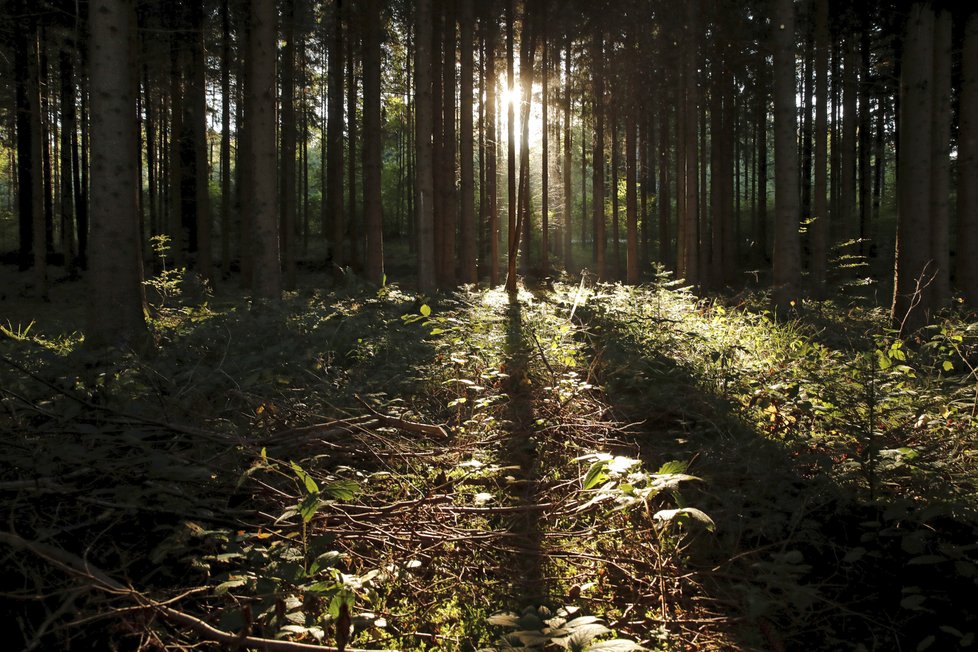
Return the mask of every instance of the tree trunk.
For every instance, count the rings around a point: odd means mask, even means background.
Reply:
[[[684,168],[684,186],[683,210],[680,224],[681,240],[677,270],[678,276],[691,284],[699,284],[699,246],[698,145],[697,130],[699,110],[699,101],[697,83],[697,15],[700,9],[697,2],[688,2],[686,8],[686,35],[683,52],[684,132],[683,136]]]
[[[550,274],[549,205],[549,108],[548,97],[549,89],[548,84],[550,75],[549,44],[544,32],[541,68],[541,121],[541,134],[542,138],[541,147],[541,235],[540,258],[540,273],[544,278]],[[543,15],[541,23],[545,27],[547,16]]]
[[[32,111],[30,98],[34,91],[31,84],[31,29],[24,28],[14,30],[14,56],[17,168],[17,194],[19,249],[19,268],[26,271],[32,263],[34,227],[33,202],[33,186],[41,180],[34,177],[33,162],[39,159],[39,155],[35,155],[35,145],[39,152],[40,143],[32,143]],[[22,17],[27,15],[27,0],[20,0],[15,8]]]
[[[250,181],[251,191],[249,204],[245,208],[250,214],[249,225],[251,230],[254,272],[253,289],[257,297],[265,299],[280,299],[282,287],[278,220],[276,213],[276,138],[275,111],[276,9],[274,0],[251,0],[251,26],[246,64],[249,68],[245,113],[248,122],[249,156],[252,173]]]
[[[849,33],[844,49],[842,129],[842,138],[840,194],[840,218],[845,239],[859,238],[859,227],[855,212],[856,186],[857,138],[858,111],[857,107],[858,79],[856,72],[856,64],[857,54],[854,35]]]
[[[957,242],[957,285],[972,308],[978,305],[978,10],[973,10],[965,25],[962,58],[958,143],[958,196],[957,215],[958,219]]]
[[[636,158],[637,136],[637,105],[636,98],[638,94],[633,70],[632,72],[624,115],[625,123],[626,204],[626,229],[627,233],[626,262],[626,281],[630,284],[637,284],[639,280],[638,221],[637,190],[637,162]],[[628,38],[628,46],[626,50],[630,60],[634,62],[634,51]]]
[[[511,99],[507,103],[507,162],[508,184],[508,212],[507,235],[508,247],[506,291],[511,295],[516,293],[515,249],[518,239],[516,215],[517,211],[515,129],[515,108]],[[507,90],[511,91],[515,86],[514,59],[514,0],[507,0],[506,12]]]
[[[296,50],[295,46],[296,30],[296,0],[286,0],[283,6],[282,24],[284,45],[281,56],[281,169],[280,204],[281,208],[280,231],[280,242],[285,278],[284,287],[289,290],[296,289],[296,280],[295,224],[296,220],[296,156],[297,150],[295,98],[295,90]]]
[[[935,25],[933,69],[932,147],[931,151],[932,163],[930,210],[931,252],[934,276],[930,308],[935,311],[948,307],[951,301],[949,240],[950,204],[951,98],[952,86],[952,19],[949,10],[942,10],[937,15]]]
[[[344,6],[344,20],[346,32],[346,67],[347,81],[346,88],[347,106],[346,117],[348,156],[346,160],[347,166],[347,188],[348,208],[345,229],[340,240],[348,244],[347,254],[345,261],[352,270],[359,272],[361,263],[360,253],[361,245],[357,205],[359,194],[357,188],[357,144],[358,138],[357,115],[357,78],[356,73],[355,44],[358,36],[355,31],[354,17],[355,3],[347,2]]]
[[[433,115],[435,108],[432,93],[433,64],[432,57],[432,9],[431,0],[417,0],[415,22],[416,37],[415,52],[415,103],[416,115],[415,124],[416,134],[415,143],[417,161],[416,165],[418,277],[419,290],[425,293],[432,292],[435,288],[434,233],[434,206],[432,134]]]
[[[496,99],[496,48],[498,36],[498,25],[496,17],[491,11],[491,5],[484,18],[487,22],[486,51],[486,127],[488,131],[486,146],[486,189],[488,220],[489,260],[490,288],[499,285],[499,229],[497,175],[498,149]]]
[[[477,283],[477,232],[475,208],[474,160],[473,94],[474,82],[473,44],[474,30],[473,0],[459,0],[460,88],[459,115],[460,144],[459,148],[460,170],[460,201],[461,205],[459,225],[461,250],[460,263],[460,282],[471,284]]]
[[[775,238],[773,268],[774,299],[778,312],[787,312],[795,306],[799,298],[800,265],[799,216],[799,186],[796,132],[795,45],[795,25],[794,4],[792,0],[777,0],[775,18],[774,78],[775,158]]]
[[[604,203],[605,199],[604,174],[605,161],[604,144],[604,101],[605,97],[604,38],[600,29],[596,29],[593,35],[591,56],[592,64],[592,102],[594,126],[592,137],[592,180],[593,234],[595,246],[595,263],[598,279],[607,280],[606,259],[606,245]]]
[[[667,268],[673,268],[674,262],[671,229],[671,205],[669,172],[670,168],[670,141],[669,116],[671,104],[667,98],[667,94],[662,92],[659,102],[659,118],[658,159],[659,177],[657,202],[658,208],[659,262]]]
[[[574,268],[572,238],[573,234],[572,213],[572,200],[573,196],[572,177],[572,152],[571,95],[571,41],[569,35],[565,42],[565,52],[564,67],[565,71],[564,118],[563,182],[564,186],[563,211],[563,227],[564,243],[563,250],[565,271],[570,272]]]
[[[142,348],[146,337],[137,205],[137,172],[139,157],[136,148],[135,80],[131,78],[133,68],[125,63],[133,60],[132,29],[135,24],[132,0],[93,0],[90,11],[91,77],[91,112],[92,218],[89,308],[86,345],[92,347]]]
[[[333,7],[329,14],[330,22],[328,33],[328,93],[326,148],[326,180],[325,201],[327,202],[331,229],[333,273],[341,270],[348,257],[343,248],[343,240],[346,229],[343,198],[343,137],[344,117],[343,94],[343,46],[341,13],[343,0],[334,0]]]
[[[934,273],[930,239],[930,220],[933,93],[934,11],[929,3],[917,2],[911,7],[903,49],[898,134],[900,148],[897,171],[898,187],[898,218],[894,291],[891,318],[902,335],[913,333],[926,324],[931,295],[931,281]]]
[[[222,124],[220,153],[221,165],[221,207],[220,211],[221,233],[221,256],[222,272],[225,277],[230,273],[230,246],[231,154],[230,114],[231,98],[230,72],[231,60],[231,36],[229,0],[222,0],[221,9],[222,39],[221,62]]]
[[[450,288],[456,286],[456,236],[458,216],[458,195],[456,183],[457,134],[455,114],[456,104],[456,19],[455,0],[442,0],[444,9],[442,88],[442,146],[441,169],[439,174],[438,183],[441,195],[442,216],[439,225],[441,247],[438,253],[438,265],[441,270],[439,285],[443,288]]]
[[[381,199],[382,188],[381,170],[382,141],[381,102],[381,52],[383,16],[380,0],[366,0],[363,10],[363,100],[364,144],[363,148],[364,200],[364,219],[366,238],[366,277],[372,284],[381,285],[384,281],[383,217]]]
[[[191,7],[194,39],[192,51],[192,75],[190,91],[190,106],[193,117],[191,128],[193,143],[194,160],[195,218],[197,254],[196,268],[199,275],[206,279],[212,279],[211,225],[210,212],[209,175],[207,151],[206,55],[204,40],[204,0],[195,0]]]
[[[812,211],[812,221],[809,227],[811,234],[811,264],[810,269],[813,293],[816,298],[823,298],[825,294],[829,233],[829,222],[827,198],[827,158],[828,76],[829,0],[816,0],[814,69],[815,75],[815,101],[816,105],[814,133],[814,181]]]
[[[71,277],[75,275],[75,259],[77,251],[75,244],[74,224],[75,222],[72,159],[72,136],[76,128],[74,75],[72,61],[73,52],[68,44],[63,44],[59,54],[61,109],[60,156],[61,183],[60,202],[63,249],[66,270]],[[152,176],[149,186],[152,192]],[[148,133],[152,131],[148,124]],[[147,114],[151,113],[147,106]],[[148,151],[152,153],[151,146]]]

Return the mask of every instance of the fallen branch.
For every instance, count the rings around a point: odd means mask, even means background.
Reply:
[[[397,652],[392,650],[368,650],[317,645],[251,636],[243,636],[218,629],[201,619],[153,600],[132,588],[127,587],[81,557],[59,548],[41,542],[29,541],[11,532],[0,532],[0,541],[14,548],[29,551],[71,574],[89,581],[96,588],[114,594],[127,596],[146,609],[151,609],[170,622],[188,627],[206,640],[229,646],[260,649],[269,652],[292,652],[297,651],[324,652]]]
[[[443,439],[449,439],[449,434],[444,428],[438,425],[424,424],[410,421],[397,417],[393,417],[381,413],[377,411],[357,395],[356,398],[361,404],[371,415],[379,420],[383,425],[410,432],[416,432],[424,434],[434,438]]]

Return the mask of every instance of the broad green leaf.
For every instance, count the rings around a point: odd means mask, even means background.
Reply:
[[[303,484],[309,494],[314,494],[319,492],[319,488],[314,479],[295,462],[290,462],[292,468],[296,475]]]
[[[607,460],[599,460],[592,465],[585,477],[583,484],[583,488],[586,490],[591,489],[604,481],[607,477],[605,470],[607,464]]]
[[[420,308],[420,314],[424,316],[425,317],[429,317],[431,314],[431,308],[427,304],[423,304]]]
[[[715,523],[707,514],[696,508],[688,507],[685,508],[662,510],[655,513],[653,517],[655,520],[668,523],[675,519],[679,515],[687,515],[705,525],[708,531],[715,531]]]
[[[360,485],[355,480],[334,480],[324,487],[323,493],[336,500],[347,501],[353,500],[361,491]]]

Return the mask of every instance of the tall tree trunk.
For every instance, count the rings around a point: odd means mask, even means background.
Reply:
[[[901,64],[900,111],[898,126],[900,150],[897,169],[898,189],[898,219],[894,291],[891,318],[902,334],[913,333],[926,324],[931,296],[931,282],[934,272],[930,239],[931,164],[933,123],[933,97],[934,11],[929,3],[917,2],[910,8]]]
[[[354,16],[355,4],[348,1],[344,6],[344,22],[346,26],[346,60],[347,82],[346,88],[347,106],[346,116],[348,155],[346,160],[347,164],[347,195],[349,204],[346,223],[346,229],[341,238],[349,245],[346,261],[353,270],[360,272],[361,261],[360,252],[362,243],[359,231],[359,217],[357,204],[359,196],[357,185],[357,144],[358,140],[357,111],[358,85],[356,73],[355,45],[358,38],[355,28]]]
[[[604,37],[599,27],[593,33],[591,58],[592,64],[592,100],[594,127],[592,145],[592,178],[593,234],[595,245],[595,264],[599,280],[607,280],[606,259],[606,245],[604,203],[605,199],[604,174],[605,161],[604,144],[605,137],[604,128],[605,72],[603,65],[604,57]]]
[[[777,309],[782,312],[788,312],[799,299],[800,266],[798,165],[796,140],[795,37],[795,23],[794,4],[792,0],[777,0],[775,18],[774,78],[775,158],[775,236],[773,270],[774,297]]]
[[[872,182],[870,168],[872,121],[870,90],[872,85],[870,77],[870,37],[867,12],[868,4],[861,7],[862,27],[860,34],[859,89],[858,137],[859,213],[859,222],[860,252],[864,255],[868,255],[871,235],[872,201]]]
[[[171,250],[176,266],[183,266],[185,262],[186,240],[182,223],[183,183],[184,170],[182,163],[182,140],[184,115],[183,88],[183,48],[175,33],[171,36],[170,57],[170,87],[169,174],[169,194],[168,230],[171,240]]]
[[[231,97],[230,73],[231,61],[231,32],[229,0],[222,0],[221,9],[222,40],[221,61],[222,127],[220,156],[221,162],[221,207],[220,212],[221,234],[221,255],[222,272],[225,277],[230,273],[230,249],[231,155],[230,145],[231,141],[230,127]]]
[[[536,39],[536,29],[535,18],[530,5],[524,5],[523,22],[521,33],[520,62],[520,120],[521,130],[518,186],[516,244],[510,252],[511,262],[510,269],[514,271],[517,258],[519,258],[521,271],[528,273],[530,264],[531,234],[531,205],[529,184],[530,174],[529,137],[530,108],[532,99],[533,68]]]
[[[36,296],[47,299],[48,289],[47,266],[46,189],[44,169],[44,154],[47,148],[43,127],[41,109],[40,46],[38,30],[31,30],[28,52],[28,102],[30,113],[30,130],[31,158],[24,163],[30,166],[32,180],[29,198],[21,195],[21,201],[30,201],[32,221],[32,239],[34,290]]]
[[[75,274],[75,258],[78,251],[75,245],[74,222],[75,224],[72,158],[72,136],[76,128],[74,75],[72,61],[73,51],[66,42],[61,48],[59,55],[61,108],[60,156],[61,184],[60,202],[63,249],[66,270],[71,277]],[[152,176],[149,187],[153,191]],[[151,113],[147,106],[147,114]],[[152,132],[148,124],[148,131]],[[152,153],[151,146],[148,153]]]
[[[548,100],[550,71],[549,48],[548,40],[544,31],[542,47],[541,78],[541,138],[541,183],[542,187],[541,210],[540,274],[544,277],[550,274],[549,207],[549,104]],[[546,14],[540,20],[544,29],[546,24]]]
[[[932,146],[931,150],[932,164],[930,209],[931,215],[931,257],[934,267],[933,289],[930,308],[936,311],[944,308],[950,304],[951,297],[950,280],[950,245],[949,241],[950,205],[951,94],[952,90],[952,20],[950,12],[945,9],[937,14],[935,25],[933,71]]]
[[[978,10],[973,9],[966,22],[962,53],[958,142],[957,219],[957,238],[956,277],[957,285],[972,308],[978,304]]]
[[[699,168],[697,128],[699,111],[699,101],[697,83],[697,15],[700,9],[697,2],[688,2],[686,8],[686,37],[684,41],[683,59],[684,125],[684,186],[683,210],[680,224],[681,240],[677,270],[678,276],[691,284],[699,284],[699,217],[698,172]]]
[[[766,266],[770,260],[769,256],[768,235],[768,177],[769,173],[768,162],[768,101],[769,91],[767,66],[763,58],[759,62],[757,98],[756,132],[757,146],[757,190],[756,221],[754,232],[755,243],[755,264]]]
[[[637,190],[637,125],[638,111],[637,102],[638,90],[633,69],[629,79],[627,99],[624,113],[625,127],[626,202],[626,226],[627,236],[626,259],[626,281],[630,284],[637,284],[639,280],[638,221]],[[632,63],[636,56],[631,41],[631,33],[626,39],[626,54]]]
[[[827,158],[828,77],[829,0],[816,0],[814,69],[815,73],[815,101],[816,105],[814,133],[814,180],[812,212],[812,221],[809,227],[811,234],[811,264],[810,268],[813,293],[816,298],[823,298],[825,293],[829,234],[829,221],[827,197]]]
[[[341,270],[348,259],[348,254],[344,249],[343,241],[346,228],[346,218],[344,214],[343,191],[343,137],[344,117],[343,94],[343,46],[341,13],[343,0],[334,0],[329,16],[328,45],[328,98],[326,140],[326,182],[325,201],[327,202],[332,236],[332,259],[334,271]]]
[[[612,252],[614,259],[611,268],[614,280],[621,280],[620,213],[619,188],[620,178],[621,155],[620,151],[621,141],[619,137],[620,127],[620,118],[619,99],[613,97],[609,112],[611,139],[611,177],[612,221]]]
[[[384,279],[383,219],[381,199],[382,188],[381,181],[382,130],[381,113],[381,50],[383,18],[382,8],[379,0],[366,0],[362,11],[363,17],[363,111],[364,133],[363,158],[364,190],[364,221],[366,237],[366,275],[368,280],[377,285],[383,284]]]
[[[517,212],[515,131],[515,108],[512,101],[512,91],[515,87],[514,58],[514,16],[515,6],[514,0],[507,0],[506,15],[507,88],[511,100],[507,102],[507,141],[508,209],[507,235],[508,247],[506,291],[511,294],[515,294],[516,290],[515,248],[518,241],[517,222],[516,218]]]
[[[440,241],[441,245],[438,262],[442,272],[439,285],[444,288],[450,288],[456,285],[456,244],[458,213],[458,193],[456,184],[457,132],[455,115],[456,103],[456,0],[442,0],[444,9],[442,88],[442,127],[443,133],[441,167],[439,178],[443,214],[440,224]]]
[[[849,33],[844,48],[842,131],[841,175],[840,216],[845,239],[859,238],[859,227],[855,211],[856,188],[857,134],[858,117],[857,98],[858,93],[857,54],[854,34]]]
[[[252,174],[249,183],[251,187],[250,202],[245,208],[252,215],[248,221],[253,236],[252,241],[254,271],[253,290],[258,297],[265,299],[280,299],[282,287],[278,221],[276,213],[276,134],[275,115],[276,9],[274,0],[250,0],[251,23],[246,64],[249,68],[248,80],[250,84],[245,96],[249,143],[248,152]]]
[[[17,195],[19,250],[19,268],[24,271],[32,265],[34,222],[32,197],[34,184],[41,181],[34,177],[32,165],[35,160],[39,160],[34,151],[35,146],[39,149],[40,144],[32,142],[31,130],[32,114],[30,98],[33,92],[30,73],[31,67],[30,63],[31,56],[30,29],[24,28],[14,30],[14,58],[17,162]],[[27,13],[27,0],[19,0],[16,6],[18,14],[26,19]]]
[[[496,70],[496,48],[498,36],[498,24],[496,16],[492,12],[491,3],[484,17],[487,22],[486,51],[486,122],[488,133],[486,147],[486,187],[488,222],[490,288],[498,285],[500,275],[498,246],[499,242],[498,190],[497,185],[498,177],[497,170],[498,152],[496,98],[497,77]]]
[[[91,122],[92,212],[90,287],[86,345],[93,347],[109,346],[142,348],[146,338],[137,203],[138,189],[136,185],[139,157],[136,149],[135,80],[131,78],[133,68],[123,62],[133,61],[132,32],[135,21],[132,0],[93,0],[90,13],[92,116]]]
[[[673,268],[674,262],[670,224],[671,220],[671,204],[669,171],[670,167],[670,139],[669,116],[671,104],[668,100],[666,93],[662,91],[659,102],[659,136],[658,140],[659,176],[657,201],[658,209],[659,262],[667,268]]]
[[[460,145],[459,153],[460,165],[460,240],[461,248],[459,280],[463,283],[477,283],[477,231],[475,209],[474,164],[473,91],[473,41],[474,27],[473,0],[459,0],[460,86],[459,115]]]
[[[432,292],[436,287],[434,251],[434,197],[432,137],[433,115],[435,111],[432,84],[434,74],[432,56],[432,0],[417,0],[415,22],[416,43],[415,48],[415,97],[416,163],[418,279],[419,291]]]
[[[284,45],[281,56],[281,104],[280,203],[281,209],[280,230],[280,245],[285,277],[284,282],[285,289],[291,290],[296,287],[296,261],[295,242],[296,204],[296,155],[297,151],[295,95],[296,50],[295,46],[296,32],[296,0],[285,0],[283,7],[282,24]]]
[[[571,63],[572,53],[570,36],[565,38],[564,79],[565,90],[564,97],[564,138],[563,161],[563,227],[564,243],[563,250],[565,271],[569,272],[574,268],[572,239],[573,235],[572,208],[573,189],[572,184],[572,152],[571,95]]]
[[[191,7],[193,36],[192,61],[192,76],[190,90],[190,106],[193,117],[191,128],[193,143],[194,161],[195,217],[197,254],[196,270],[205,279],[212,279],[211,224],[210,213],[209,174],[207,150],[206,56],[204,38],[205,17],[203,0],[195,0]]]

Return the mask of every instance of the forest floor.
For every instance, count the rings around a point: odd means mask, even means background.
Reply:
[[[55,284],[52,304],[9,295],[0,304],[0,494],[0,612],[13,649],[192,649],[205,644],[238,649],[655,650],[973,650],[978,627],[978,427],[978,325],[951,316],[913,341],[895,339],[881,312],[861,302],[811,304],[797,319],[780,321],[765,310],[764,296],[702,299],[666,280],[640,287],[556,281],[519,291],[472,290],[423,298],[392,287],[302,288],[280,304],[258,303],[236,292],[199,293],[177,280],[152,286],[154,351],[140,355],[88,351],[79,345],[84,301],[75,282]]]

